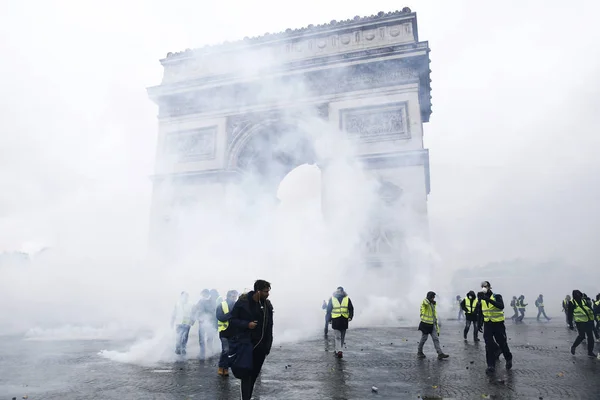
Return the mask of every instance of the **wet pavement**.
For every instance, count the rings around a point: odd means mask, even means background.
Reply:
[[[449,359],[438,362],[430,339],[424,348],[428,359],[416,360],[416,348],[420,333],[413,328],[350,329],[346,338],[348,347],[342,360],[334,358],[331,347],[333,339],[314,338],[300,343],[276,345],[265,363],[262,376],[256,388],[255,399],[414,399],[418,398],[471,399],[491,398],[506,399],[528,398],[541,399],[600,398],[600,360],[587,358],[584,343],[577,350],[576,356],[570,355],[569,348],[576,335],[558,321],[542,323],[531,320],[522,325],[507,324],[509,342],[514,358],[514,369],[506,372],[502,357],[494,377],[485,376],[484,343],[474,344],[471,339],[465,343],[462,338],[462,322],[448,321],[443,324],[440,340]],[[101,349],[127,349],[126,343],[99,341],[27,341],[13,337],[2,337],[0,341],[0,400],[16,398],[41,399],[224,399],[239,399],[239,381],[233,377],[223,378],[216,375],[216,360],[169,363],[146,367],[115,362],[97,355]]]

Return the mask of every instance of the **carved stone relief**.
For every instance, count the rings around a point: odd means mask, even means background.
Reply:
[[[410,139],[410,134],[408,128],[406,106],[405,102],[382,107],[368,107],[362,108],[344,109],[340,111],[340,129],[346,132],[349,138],[362,142],[374,142],[392,140],[403,140]]]
[[[165,139],[164,151],[166,156],[175,158],[177,162],[191,162],[212,159],[214,159],[216,154],[216,139],[218,128],[217,126],[206,127],[190,130],[168,133]]]

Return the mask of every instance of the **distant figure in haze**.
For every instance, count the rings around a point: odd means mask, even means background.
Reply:
[[[535,306],[538,308],[537,321],[541,320],[540,319],[540,315],[543,314],[547,321],[548,321],[552,320],[546,315],[544,307],[543,296],[541,293],[536,300],[535,302]]]
[[[469,291],[466,296],[462,301],[460,305],[462,310],[465,312],[466,319],[464,331],[464,340],[467,341],[467,336],[472,323],[473,325],[473,337],[475,342],[479,342],[478,333],[479,328],[478,324],[480,311],[480,305],[478,300],[474,291]]]
[[[326,318],[328,318],[334,331],[334,354],[339,358],[343,358],[343,347],[345,343],[345,335],[354,314],[354,307],[344,288],[340,286],[336,289],[328,303]]]
[[[206,359],[206,349],[209,348],[209,354],[214,345],[217,331],[215,327],[216,323],[215,308],[215,299],[211,297],[209,289],[203,289],[201,293],[201,297],[194,309],[194,320],[198,321],[199,325],[198,328],[200,352],[199,355],[199,359]]]
[[[460,297],[460,295],[457,295],[456,298],[456,304],[458,308],[458,318],[457,316],[458,321],[461,321],[462,318],[464,318],[464,311],[461,305],[463,301]]]
[[[516,320],[517,323],[522,323],[525,315],[526,307],[529,304],[524,303],[524,295],[520,295],[520,296],[517,301],[517,307],[520,313],[520,315]]]
[[[596,357],[596,354],[593,352],[594,348],[593,329],[594,331],[594,314],[591,305],[583,296],[582,292],[574,289],[572,293],[573,297],[569,305],[568,311],[569,325],[572,330],[573,328],[573,320],[577,326],[578,336],[571,347],[571,353],[575,356],[575,350],[587,336],[587,348],[589,357]]]
[[[273,306],[268,299],[271,288],[270,283],[264,280],[257,280],[254,284],[254,290],[241,295],[231,311],[231,317],[229,321],[234,330],[234,335],[230,344],[236,353],[228,355],[234,359],[234,363],[231,367],[234,374],[241,382],[240,388],[242,400],[251,400],[254,386],[266,357],[270,353],[273,339]],[[250,364],[250,369],[237,369],[241,365]]]
[[[238,298],[238,292],[235,290],[231,290],[227,292],[226,299],[216,306],[216,317],[218,321],[218,329],[222,350],[218,366],[218,375],[226,377],[229,376],[229,362],[228,358],[229,348],[229,339],[232,335],[234,330],[229,322],[231,318],[231,312]]]
[[[495,372],[496,363],[502,353],[506,362],[505,366],[508,371],[512,368],[512,355],[508,346],[505,326],[504,303],[501,295],[492,293],[491,284],[487,281],[483,281],[481,284],[482,291],[478,293],[478,298],[481,304],[481,316],[483,321],[484,333],[484,337],[486,348],[486,360],[487,366],[486,373],[490,374]]]
[[[566,296],[562,303],[562,311],[563,311],[565,315],[565,319],[567,327],[571,326],[570,325],[569,323],[568,312],[569,306],[571,302],[571,297],[570,295],[566,295]]]
[[[423,352],[424,345],[427,340],[429,335],[431,335],[439,360],[450,357],[448,355],[443,353],[439,341],[439,325],[437,317],[436,308],[435,294],[433,291],[429,291],[426,296],[421,305],[420,312],[420,319],[421,321],[419,325],[418,330],[422,332],[422,336],[418,346],[417,358],[427,358]]]
[[[511,317],[511,318],[515,322],[518,317],[518,307],[517,309],[518,300],[516,296],[513,296],[511,301],[510,304],[510,305],[513,309],[514,313]]]
[[[193,305],[189,300],[189,294],[184,291],[180,293],[180,297],[174,308],[172,315],[170,324],[172,329],[176,326],[176,346],[175,353],[178,355],[186,355],[186,350],[189,332],[190,328],[194,323],[192,314],[193,310]]]
[[[328,332],[329,322],[327,310],[328,306],[328,303],[324,300],[323,299],[322,307],[325,317],[324,336],[326,337],[328,336]]]

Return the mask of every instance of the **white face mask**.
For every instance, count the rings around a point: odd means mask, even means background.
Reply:
[[[483,293],[487,293],[488,291],[487,287],[483,287],[482,290]]]

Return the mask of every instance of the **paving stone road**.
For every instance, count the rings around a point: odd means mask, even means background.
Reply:
[[[264,400],[285,399],[427,399],[480,399],[484,398],[513,399],[529,398],[538,399],[600,399],[600,360],[588,358],[582,344],[575,357],[570,354],[569,348],[576,335],[564,327],[558,319],[547,323],[540,323],[528,319],[524,325],[507,324],[509,343],[514,356],[514,369],[506,372],[502,357],[495,377],[485,376],[484,344],[462,341],[462,323],[447,320],[442,327],[441,342],[450,359],[438,361],[430,339],[426,345],[427,360],[416,360],[416,348],[420,333],[414,328],[389,328],[351,329],[348,333],[344,360],[335,359],[331,351],[332,339],[313,338],[303,342],[276,346],[266,361],[262,376],[257,384],[255,398]],[[100,399],[105,400],[122,399],[239,399],[239,381],[232,377],[224,379],[216,376],[216,360],[164,363],[151,368],[114,362],[98,356],[98,351],[117,344],[105,341],[46,342],[26,341],[14,338],[0,338],[0,400],[27,395],[29,399]],[[378,388],[377,394],[371,390],[373,385]]]

